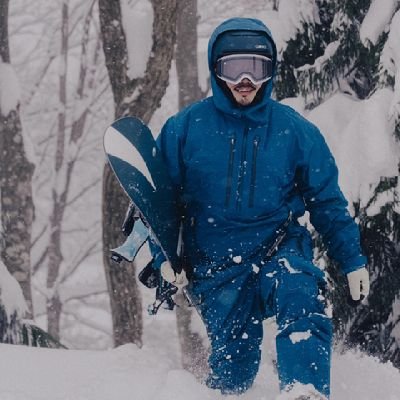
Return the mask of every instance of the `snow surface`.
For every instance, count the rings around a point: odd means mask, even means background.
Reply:
[[[140,349],[130,343],[113,350],[99,351],[39,349],[0,344],[1,355],[0,372],[1,379],[0,396],[1,400],[133,400],[226,400],[230,399],[247,400],[275,400],[278,395],[278,381],[271,358],[264,360],[254,386],[242,396],[223,396],[207,388],[187,372],[175,366],[176,355],[171,347],[167,353],[162,346],[153,347],[147,346]],[[400,400],[400,372],[389,364],[381,364],[376,359],[349,352],[343,355],[335,354],[333,358],[332,382],[332,393],[331,400],[374,400],[378,399],[393,400]]]
[[[134,1],[124,0],[121,3],[122,22],[126,37],[128,54],[128,65],[129,67],[128,74],[131,79],[134,79],[144,75],[149,55],[151,51],[152,43],[153,9],[151,3],[147,0]]]
[[[302,23],[316,24],[320,23],[318,11],[318,7],[315,2],[315,0],[280,0],[278,14],[281,25],[279,29],[281,37],[284,41],[288,41],[293,38],[294,38],[298,31],[302,31]]]
[[[398,175],[398,166],[400,150],[399,143],[395,141],[393,134],[393,125],[388,115],[388,110],[393,99],[394,93],[388,89],[377,90],[369,99],[362,102],[356,101],[347,95],[338,93],[310,113],[308,117],[321,129],[336,159],[339,169],[339,179],[341,187],[350,203],[361,199],[362,206],[370,199],[374,188],[379,182],[382,177],[393,177]]]
[[[0,259],[0,303],[4,306],[6,314],[9,318],[12,314],[16,313],[19,317],[23,317],[28,308],[23,295],[22,290],[19,285],[16,279],[11,275],[2,261]]]
[[[398,175],[398,166],[400,150],[400,144],[395,141],[393,134],[393,120],[389,114],[391,105],[395,96],[394,92],[387,88],[376,91],[369,99],[361,102],[354,99],[350,96],[342,93],[337,93],[311,112],[304,111],[304,102],[298,99],[285,99],[284,103],[291,106],[304,115],[320,129],[326,140],[335,158],[339,171],[339,181],[341,188],[350,204],[361,200],[361,205],[365,206],[372,194],[374,188],[382,177],[393,177]]]
[[[363,44],[368,46],[368,41],[375,45],[377,42],[379,37],[384,31],[388,26],[395,11],[399,0],[373,0],[367,13],[362,23],[360,30],[360,37]]]
[[[393,120],[400,121],[400,43],[399,39],[400,35],[400,10],[393,16],[390,33],[382,53],[381,60],[383,66],[395,77],[394,94],[392,102],[390,106],[389,115]]]

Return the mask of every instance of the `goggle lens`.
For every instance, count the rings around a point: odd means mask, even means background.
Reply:
[[[223,80],[233,84],[237,84],[245,77],[249,78],[254,84],[259,84],[268,81],[272,76],[272,60],[268,57],[255,54],[231,54],[233,55],[224,56],[217,60],[216,71],[217,76]]]

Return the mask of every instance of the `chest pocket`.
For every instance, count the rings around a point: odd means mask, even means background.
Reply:
[[[251,147],[248,151],[249,155],[249,164],[248,168],[249,174],[248,183],[249,187],[248,198],[248,207],[252,209],[259,209],[254,212],[264,214],[273,211],[284,203],[289,193],[293,190],[295,179],[295,172],[294,163],[290,151],[290,147],[284,140],[274,139],[267,140],[256,133],[251,142]]]

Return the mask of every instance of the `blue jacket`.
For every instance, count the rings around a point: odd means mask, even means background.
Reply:
[[[164,126],[158,140],[172,178],[180,192],[185,216],[184,235],[185,251],[193,265],[206,262],[223,262],[228,257],[240,257],[245,259],[264,244],[273,241],[277,230],[292,212],[295,219],[288,231],[295,232],[298,226],[296,219],[309,210],[312,224],[323,237],[329,256],[340,262],[343,272],[347,273],[359,268],[367,262],[361,253],[359,229],[347,211],[347,203],[338,186],[338,171],[333,157],[323,137],[317,128],[292,109],[271,99],[273,84],[272,79],[267,83],[260,100],[257,104],[244,107],[235,104],[225,93],[217,82],[211,63],[211,52],[217,36],[228,30],[260,30],[270,37],[274,50],[274,72],[276,65],[276,48],[269,30],[259,20],[233,18],[220,25],[210,38],[208,52],[213,96],[191,105],[169,119]]]

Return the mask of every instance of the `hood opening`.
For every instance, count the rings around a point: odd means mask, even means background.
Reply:
[[[276,45],[269,30],[261,20],[249,18],[232,18],[225,21],[216,28],[210,38],[208,46],[208,61],[211,78],[211,83],[214,103],[217,108],[224,113],[238,118],[244,118],[258,123],[266,121],[266,107],[271,95],[273,87],[273,80],[275,73],[277,56]],[[224,81],[221,80],[216,76],[215,67],[216,56],[228,55],[223,52],[231,54],[239,52],[246,52],[272,56],[273,64],[273,69],[272,78],[261,86],[252,103],[246,106],[238,104]]]

